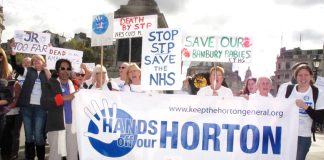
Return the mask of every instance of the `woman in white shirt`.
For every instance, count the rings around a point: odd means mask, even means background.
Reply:
[[[108,79],[108,75],[107,71],[105,67],[98,64],[94,69],[92,73],[92,78],[93,82],[92,83],[88,88],[89,89],[98,89],[106,91],[118,91],[119,89],[119,88],[115,82],[109,82]]]
[[[297,79],[297,84],[293,86],[293,90],[288,98],[295,100],[296,106],[300,107],[299,108],[299,126],[298,135],[297,156],[296,160],[303,160],[305,159],[311,145],[311,136],[312,132],[311,130],[313,121],[323,122],[324,116],[324,97],[323,93],[319,89],[317,100],[315,105],[314,103],[313,94],[313,89],[317,89],[313,86],[313,73],[311,68],[307,65],[302,65],[298,66],[294,73],[294,77]],[[280,92],[276,97],[282,98],[286,98],[286,93]],[[316,109],[313,108],[316,104]]]
[[[210,70],[210,75],[209,77],[210,81],[210,85],[202,88],[197,92],[197,95],[208,96],[213,96],[228,97],[232,97],[233,95],[232,91],[229,88],[222,86],[222,84],[224,80],[224,70],[222,67],[216,66],[218,67],[212,67]]]
[[[141,71],[137,64],[135,63],[130,63],[127,69],[127,75],[124,88],[123,91],[128,92],[132,92],[143,93],[146,91],[142,90],[141,83]]]

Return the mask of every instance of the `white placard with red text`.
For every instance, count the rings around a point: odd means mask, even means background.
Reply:
[[[157,15],[149,15],[145,16],[140,16],[128,17],[118,18],[114,19],[114,35],[113,35],[115,39],[131,38],[136,37],[142,37],[142,31],[148,29],[156,29],[157,27]]]
[[[60,59],[67,59],[71,62],[73,71],[78,72],[80,72],[80,66],[82,62],[83,53],[82,51],[67,49],[63,48],[49,47],[48,50],[48,52],[46,56],[46,61],[48,69],[55,69],[55,65],[57,60]]]

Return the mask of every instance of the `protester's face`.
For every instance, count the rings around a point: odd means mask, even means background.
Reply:
[[[80,71],[80,72],[74,74],[74,79],[76,79],[79,83],[83,81],[84,80],[85,72],[82,68]]]
[[[212,71],[209,78],[210,78],[210,82],[212,87],[214,87],[215,79],[216,81],[216,88],[220,87],[224,79],[222,72],[218,71],[214,71],[216,70]],[[216,76],[215,78],[215,74],[216,72]]]
[[[43,63],[41,59],[37,58],[36,57],[33,61],[33,66],[37,69],[41,69],[43,67]]]
[[[269,91],[270,93],[271,87],[271,83],[268,79],[264,78],[261,78],[259,81],[259,91],[261,95],[268,95]]]
[[[71,72],[71,66],[68,66],[70,65],[66,62],[62,62],[59,69],[58,75],[60,80],[63,81],[67,81],[69,79]]]
[[[31,59],[27,58],[24,58],[23,61],[22,66],[25,67],[30,67],[31,65]]]
[[[96,73],[96,81],[100,83],[101,83],[106,81],[106,74],[108,73],[104,72],[100,72],[100,71]]]
[[[119,68],[119,75],[122,80],[125,80],[127,75],[127,65],[124,63],[120,65]]]
[[[254,80],[250,79],[249,79],[247,83],[247,87],[249,92],[251,93],[255,93],[257,89],[256,82]]]
[[[298,83],[298,85],[305,86],[311,85],[310,84],[310,83],[313,77],[312,76],[309,72],[309,71],[305,69],[301,69],[297,74],[297,78],[296,79]]]
[[[140,80],[140,76],[141,72],[137,69],[134,67],[133,67],[129,69],[128,72],[128,76],[131,80],[132,82]]]

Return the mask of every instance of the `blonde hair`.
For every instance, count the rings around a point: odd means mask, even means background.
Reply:
[[[97,64],[93,70],[92,74],[92,78],[96,79],[95,78],[97,73],[102,72],[106,73],[106,77],[105,75],[106,80],[108,80],[108,75],[107,71],[105,67],[100,65],[101,64]]]
[[[215,75],[217,71],[218,71],[222,73],[222,76],[224,76],[224,69],[222,67],[218,66],[214,67],[212,67],[209,72],[211,74],[214,70],[215,72],[216,70]]]
[[[1,65],[2,63],[1,69],[2,67],[2,74],[1,76],[0,74],[1,78],[8,79],[10,77],[12,70],[12,69],[9,63],[8,64],[8,60],[5,52],[1,47],[0,49],[0,54],[3,56],[2,61]]]
[[[141,75],[141,73],[141,69],[139,67],[136,63],[130,63],[127,68],[127,73],[126,71],[127,75],[125,82],[127,84],[132,84],[132,80],[130,79],[128,75],[131,68],[133,68],[138,71],[140,72]],[[140,74],[140,78],[141,76]]]
[[[41,60],[43,64],[45,64],[45,60],[43,56],[41,55],[33,55],[31,59],[31,65],[33,65],[34,61],[39,60]]]

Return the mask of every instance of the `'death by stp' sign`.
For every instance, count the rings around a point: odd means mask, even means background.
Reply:
[[[253,45],[251,37],[246,37],[224,36],[200,36],[186,35],[184,39],[183,39],[182,60],[187,61],[202,61],[219,62],[242,63],[247,63],[251,62],[252,58],[252,49]]]
[[[156,30],[146,30],[143,35],[142,59],[141,68],[141,72],[146,74],[141,74],[141,81],[142,89],[147,90],[180,90],[182,86],[181,73],[181,46],[182,34],[181,30],[177,29],[160,29]]]
[[[119,39],[137,37],[142,37],[142,31],[148,29],[156,29],[157,27],[157,15],[149,15],[145,16],[140,16],[128,17],[118,18],[114,19],[114,38]]]
[[[15,44],[14,50],[15,52],[31,54],[40,54],[45,55],[47,52],[48,45],[50,44],[50,34],[46,33],[37,32],[25,31],[15,31],[14,36],[15,41],[16,45]]]
[[[209,160],[219,159],[224,160],[230,159],[237,160],[285,160],[296,159],[298,124],[298,108],[294,106],[294,102],[283,99],[276,100],[263,98],[248,101],[239,97],[225,99],[209,96],[177,95],[163,95],[153,94],[112,92],[108,94],[104,91],[80,90],[73,101],[76,111],[77,134],[80,159],[85,160],[113,159],[120,160]]]

